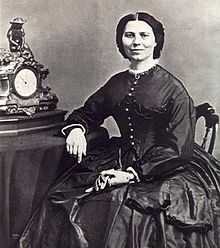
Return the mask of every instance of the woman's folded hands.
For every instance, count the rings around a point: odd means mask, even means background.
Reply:
[[[92,187],[86,190],[86,192],[97,191],[103,190],[107,187],[114,186],[121,184],[126,184],[133,180],[134,180],[135,176],[131,172],[113,169],[108,169],[110,170],[105,170],[101,172],[100,173],[95,182],[95,183],[94,187]]]

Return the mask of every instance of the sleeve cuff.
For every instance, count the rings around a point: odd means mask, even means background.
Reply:
[[[61,132],[64,136],[68,135],[65,133],[66,130],[71,129],[71,130],[75,128],[81,128],[84,134],[86,133],[86,131],[83,125],[79,124],[72,124],[68,125],[63,128],[62,128]]]
[[[134,180],[130,181],[133,182],[140,182],[140,179],[137,172],[131,167],[129,167],[125,170],[128,172],[132,173],[134,176]]]

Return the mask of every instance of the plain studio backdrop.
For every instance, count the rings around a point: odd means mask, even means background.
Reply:
[[[196,104],[202,103],[207,101],[215,107],[220,114],[220,4],[220,0],[183,0],[179,1],[169,0],[87,0],[11,0],[0,0],[0,48],[8,48],[6,33],[10,26],[9,21],[14,17],[19,16],[24,18],[28,21],[24,26],[26,41],[31,47],[36,59],[48,67],[51,72],[46,82],[59,97],[59,108],[69,110],[80,106],[91,93],[103,84],[113,73],[125,69],[128,64],[118,52],[115,43],[115,29],[120,17],[128,13],[143,10],[153,15],[163,22],[165,29],[165,46],[159,63],[183,81]],[[118,134],[118,130],[111,119],[104,122],[113,135]],[[220,159],[220,135],[217,136],[215,155]],[[196,140],[199,142],[203,133],[200,122],[197,129]]]

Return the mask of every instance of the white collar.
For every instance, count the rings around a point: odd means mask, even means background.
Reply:
[[[146,63],[146,65],[144,69],[138,70],[129,68],[129,72],[133,74],[139,74],[147,71],[154,67],[158,64],[159,60],[160,59],[155,59],[151,61],[149,62],[151,63]]]

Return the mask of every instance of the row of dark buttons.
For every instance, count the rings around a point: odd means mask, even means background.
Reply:
[[[130,142],[133,147],[135,145],[134,138],[134,130],[131,116],[128,113],[128,123],[130,135],[129,136]],[[137,84],[138,83],[137,80],[133,82],[133,85],[132,85],[128,94],[129,97],[132,97],[132,102],[136,102],[136,100],[134,96],[135,91],[135,87]],[[127,112],[129,112],[129,107],[126,107],[125,110]]]

